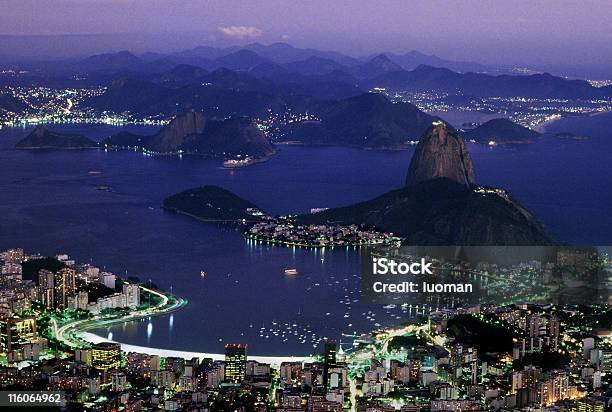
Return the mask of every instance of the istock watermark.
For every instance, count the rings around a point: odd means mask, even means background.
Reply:
[[[612,304],[612,260],[609,254],[612,248],[604,247],[577,248],[564,246],[560,247],[497,246],[487,247],[468,246],[432,247],[416,247],[366,249],[362,254],[361,297],[362,303],[454,305],[489,304],[505,305],[515,303],[577,304]]]
[[[397,262],[392,259],[372,257],[373,265],[373,273],[382,275],[391,274],[397,275],[398,274],[428,274],[432,275],[431,266],[434,262],[426,262],[425,258],[421,258],[420,262],[414,262],[410,263],[406,262]]]

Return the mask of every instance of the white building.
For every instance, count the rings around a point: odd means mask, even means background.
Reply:
[[[108,287],[108,288],[115,289],[116,276],[113,274],[109,272],[101,272],[99,275],[99,279],[100,283],[101,283]]]
[[[126,306],[133,309],[136,308],[140,305],[140,287],[135,284],[123,284],[123,294],[126,298]]]

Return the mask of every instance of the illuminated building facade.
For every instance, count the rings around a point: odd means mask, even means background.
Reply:
[[[324,361],[323,386],[328,389],[330,382],[329,377],[331,369],[335,368],[337,364],[337,358],[336,360],[337,350],[335,342],[329,342],[325,344]]]
[[[121,354],[120,343],[102,342],[93,345],[91,350],[92,366],[100,370],[106,370],[119,368],[121,359]]]
[[[55,273],[54,280],[54,308],[65,309],[68,305],[68,298],[76,293],[76,273],[74,269],[66,268]]]
[[[0,320],[0,352],[6,353],[16,349],[20,349],[24,345],[33,342],[37,340],[36,321],[36,317],[27,317],[23,318],[6,318]]]
[[[245,378],[246,372],[247,350],[247,344],[225,344],[225,364],[224,381],[230,383],[241,383]]]

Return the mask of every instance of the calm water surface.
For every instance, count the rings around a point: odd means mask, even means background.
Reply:
[[[89,261],[117,273],[137,276],[188,299],[189,305],[175,314],[95,331],[123,342],[167,348],[219,353],[226,342],[247,342],[251,353],[274,355],[314,353],[324,338],[342,339],[342,335],[369,331],[379,325],[398,324],[415,314],[358,304],[359,253],[354,250],[313,251],[249,243],[231,226],[207,224],[160,210],[159,206],[164,197],[193,186],[219,184],[254,202],[270,213],[307,212],[310,208],[339,206],[373,197],[402,185],[412,152],[379,152],[340,148],[281,146],[278,155],[268,162],[233,171],[221,169],[221,161],[189,157],[148,157],[136,152],[74,151],[14,151],[14,144],[30,131],[26,129],[3,129],[0,138],[0,248],[19,246],[48,255],[66,252],[79,261]],[[582,244],[612,244],[612,218],[608,210],[612,200],[612,179],[610,115],[601,115],[584,124],[584,119],[568,119],[550,127],[589,129],[594,138],[584,142],[549,141],[518,148],[493,148],[470,145],[478,182],[506,188],[541,220],[554,236],[563,241]],[[118,130],[107,125],[50,127],[75,131],[100,139]],[[296,267],[300,274],[292,279],[282,275],[285,267]],[[133,126],[126,129],[149,134],[155,130]],[[199,277],[200,269],[208,272],[204,280]]]

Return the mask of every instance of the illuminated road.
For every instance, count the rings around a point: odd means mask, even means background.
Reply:
[[[389,343],[394,337],[403,336],[410,334],[417,334],[421,332],[427,334],[427,325],[409,325],[401,328],[390,328],[379,334],[373,343],[368,345],[362,349],[358,349],[347,356],[347,362],[349,367],[359,368],[359,362],[370,361],[377,358],[388,358],[388,347]],[[356,412],[357,390],[355,379],[349,376],[349,386],[351,406],[351,412]]]
[[[98,315],[92,319],[75,321],[59,327],[56,320],[52,319],[53,332],[57,339],[71,347],[81,347],[85,343],[116,342],[85,331],[86,330],[99,327],[167,314],[179,309],[185,305],[186,301],[177,297],[171,302],[168,296],[154,289],[140,286],[143,291],[155,295],[160,299],[160,303],[153,307],[131,313],[119,318],[111,316],[104,316]],[[133,345],[119,342],[123,351],[142,353],[167,357],[180,357],[186,359],[197,358],[211,358],[215,360],[224,360],[224,354],[208,353],[174,350]],[[279,365],[283,362],[299,362],[306,361],[306,357],[284,356],[267,356],[249,355],[249,359],[273,365]]]
[[[147,347],[128,344],[117,342],[121,344],[121,349],[126,352],[134,352],[160,356],[161,357],[178,357],[186,359],[197,357],[201,359],[206,358],[211,358],[214,360],[224,360],[225,354],[185,351]],[[309,359],[305,357],[287,356],[267,356],[253,355],[249,354],[248,359],[263,363],[271,364],[273,366],[278,366],[283,362],[303,362]],[[113,341],[88,332],[82,332],[81,337],[91,343],[106,342],[115,342]]]
[[[63,108],[64,114],[64,115],[68,115],[71,113],[73,105],[73,102],[71,98],[68,98],[67,101],[67,106],[64,110]]]
[[[154,289],[140,286],[143,291],[158,297],[160,301],[157,305],[138,311],[134,311],[121,317],[116,317],[112,315],[98,315],[91,319],[74,321],[59,327],[55,319],[51,319],[51,327],[56,338],[70,347],[80,347],[88,343],[111,342],[120,343],[122,351],[142,353],[164,357],[178,357],[186,359],[197,358],[211,358],[215,360],[224,360],[224,354],[186,351],[132,345],[114,341],[86,331],[90,329],[152,317],[170,313],[183,307],[187,302],[183,299],[176,297],[171,301],[167,295]],[[389,343],[394,337],[423,332],[427,329],[425,325],[410,325],[405,327],[388,329],[377,338],[376,342],[368,347],[358,350],[346,355],[349,363],[357,363],[387,356]],[[283,362],[305,362],[313,359],[297,356],[281,356],[249,355],[249,359],[278,366]],[[354,409],[356,398],[356,385],[352,378],[350,384],[350,398]]]
[[[160,299],[160,303],[152,307],[137,311],[134,311],[121,317],[117,317],[114,315],[97,315],[90,319],[80,320],[68,323],[58,328],[56,319],[51,318],[54,336],[60,341],[71,347],[81,347],[84,341],[82,332],[90,329],[117,323],[122,323],[153,316],[157,316],[170,313],[183,307],[188,302],[178,297],[173,297],[172,304],[168,296],[154,289],[140,286],[143,291],[156,296]]]

